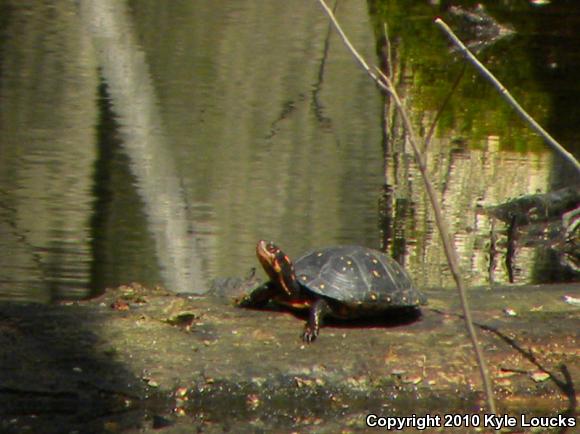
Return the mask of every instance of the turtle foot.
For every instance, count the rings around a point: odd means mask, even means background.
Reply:
[[[308,325],[306,325],[304,331],[302,335],[302,340],[306,343],[312,343],[317,337],[319,333],[319,332],[318,328],[312,328]]]
[[[234,299],[234,305],[237,307],[241,307],[243,308],[248,307],[252,307],[252,301],[250,297],[246,295],[238,298]]]

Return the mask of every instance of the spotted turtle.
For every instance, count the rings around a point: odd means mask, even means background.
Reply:
[[[238,306],[259,308],[271,301],[293,308],[310,310],[302,337],[305,342],[312,342],[318,336],[320,326],[324,318],[328,316],[338,318],[359,318],[372,316],[389,309],[416,309],[427,302],[425,295],[415,288],[409,276],[395,260],[383,253],[376,250],[360,246],[336,246],[313,250],[300,257],[294,265],[289,257],[273,242],[259,241],[256,248],[257,257],[271,280],[258,287],[238,301]]]

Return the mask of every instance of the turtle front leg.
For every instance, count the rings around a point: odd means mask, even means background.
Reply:
[[[276,293],[270,282],[266,282],[253,290],[249,293],[243,296],[235,301],[235,305],[239,307],[246,308],[259,308],[264,306],[273,298]]]
[[[327,314],[331,313],[332,309],[326,300],[322,299],[317,299],[312,305],[309,312],[309,316],[302,335],[303,342],[309,343],[313,342],[317,337],[319,333],[319,329],[322,322],[324,318]]]

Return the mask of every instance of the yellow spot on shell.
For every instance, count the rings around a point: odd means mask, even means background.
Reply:
[[[320,284],[319,287],[320,289],[324,289],[325,287],[325,285],[324,284]]]
[[[379,263],[377,262],[379,261],[375,258],[372,258],[372,262],[375,264]]]
[[[348,260],[346,261],[348,265],[351,265],[352,263],[352,261]]]
[[[386,300],[389,304],[392,300],[391,297],[386,297]]]
[[[318,252],[317,255],[319,257],[323,255],[323,253],[322,252]]]
[[[370,296],[371,300],[376,301],[377,299],[377,295],[375,293],[371,293]]]
[[[380,278],[380,273],[378,271],[374,270],[373,269],[372,273],[374,276],[378,278],[379,276]]]

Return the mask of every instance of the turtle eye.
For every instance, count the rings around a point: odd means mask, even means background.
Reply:
[[[267,251],[273,254],[277,253],[279,250],[277,246],[272,242],[268,242],[266,246]]]

